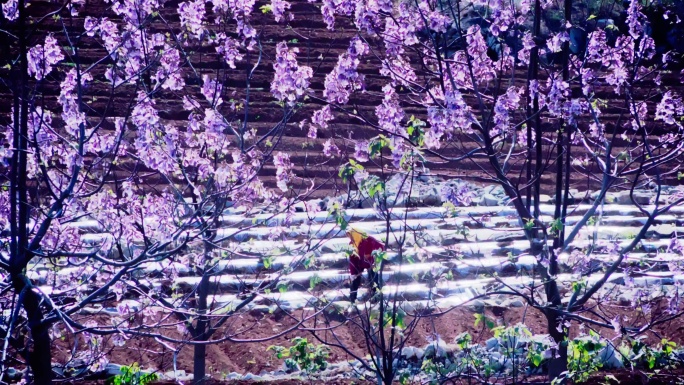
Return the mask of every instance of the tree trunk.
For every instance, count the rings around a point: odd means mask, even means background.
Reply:
[[[206,345],[202,344],[194,345],[194,357],[193,366],[194,384],[198,385],[203,384],[206,376]]]
[[[195,341],[206,341],[207,337],[208,320],[204,314],[207,312],[207,300],[209,288],[209,276],[205,270],[198,288],[198,306],[197,311],[200,315],[195,328],[195,335],[193,336]],[[193,366],[194,384],[199,385],[203,384],[206,376],[206,344],[195,344],[194,349]]]
[[[33,345],[33,349],[29,354],[28,362],[34,377],[35,384],[52,384],[51,352],[51,342],[47,328],[42,323],[42,313],[38,305],[38,300],[37,295],[32,292],[27,297],[24,307],[27,312]],[[35,310],[29,311],[30,307]],[[29,300],[31,304],[27,304]]]
[[[550,359],[548,374],[551,381],[560,377],[562,373],[567,371],[568,355],[566,338],[567,334],[565,327],[558,327],[559,320],[558,316],[558,312],[552,309],[549,309],[546,314],[548,323],[548,331],[550,335],[554,340],[557,345],[557,349],[554,356]]]
[[[28,279],[23,275],[17,275],[12,278],[15,290],[20,293],[24,293],[21,305],[26,312],[30,334],[30,343],[32,346],[27,349],[25,357],[30,370],[33,375],[33,380],[35,384],[52,384],[51,349],[51,342],[47,327],[43,322],[43,314],[40,308],[40,296],[28,287]]]

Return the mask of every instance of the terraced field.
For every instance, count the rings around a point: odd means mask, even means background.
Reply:
[[[223,100],[244,101],[248,109],[235,112],[229,111],[227,104],[220,108],[227,121],[235,123],[247,122],[246,129],[256,129],[258,136],[272,131],[279,150],[289,154],[296,176],[295,191],[304,191],[312,185],[317,186],[309,195],[321,198],[335,195],[348,187],[337,178],[338,167],[354,149],[352,140],[374,137],[376,132],[351,115],[336,110],[334,119],[328,128],[319,130],[317,139],[307,138],[308,129],[299,124],[323,106],[322,102],[325,76],[333,70],[340,55],[347,50],[351,38],[358,33],[350,18],[336,17],[335,30],[328,30],[322,18],[320,4],[302,0],[293,0],[289,11],[294,19],[286,23],[276,23],[272,14],[258,11],[266,2],[256,1],[251,22],[259,33],[263,54],[257,65],[257,52],[246,54],[244,60],[237,62],[235,69],[226,70],[223,63],[216,60],[213,50],[192,46],[187,47],[187,87],[180,93],[166,91],[155,93],[154,100],[163,123],[186,130],[189,113],[182,108],[182,95],[191,95],[205,104],[201,91],[202,76],[206,74],[223,79]],[[290,48],[298,48],[298,64],[311,66],[313,70],[310,95],[284,123],[284,112],[270,93],[275,45],[285,40]],[[376,121],[375,108],[382,100],[382,87],[388,83],[388,78],[379,74],[384,45],[376,39],[366,36],[374,51],[360,62],[358,70],[365,78],[364,91],[353,94],[347,107],[372,122]],[[119,87],[113,94],[104,76],[104,67],[93,69],[94,83],[83,91],[89,114],[94,120],[99,116],[116,117],[130,114],[130,101],[136,91],[134,86]],[[448,160],[480,146],[470,136],[459,137],[459,145],[441,149],[441,158],[427,154],[428,166],[433,174],[448,178],[467,176],[474,178],[486,176],[487,158],[480,157],[467,161]],[[51,18],[42,21],[35,36],[53,33],[60,42],[66,43],[62,31],[78,32],[86,16],[117,18],[105,1],[92,2],[66,25]],[[606,101],[600,116],[608,132],[630,130],[624,124],[624,100],[616,99],[613,87],[597,87],[595,98]],[[181,31],[177,10],[180,0],[167,1],[159,13],[163,19],[154,21],[152,31]],[[95,38],[83,37],[78,42],[80,62],[87,66],[107,55],[100,43]],[[57,101],[59,94],[59,75],[44,80],[36,91],[42,105],[60,111]],[[630,94],[638,101],[647,101],[654,112],[660,86],[649,79],[637,83]],[[156,189],[162,188],[168,181],[153,171],[136,164],[147,184]],[[681,93],[680,73],[674,68],[662,74],[662,85]],[[259,175],[269,189],[276,186],[276,169],[271,162],[266,162]],[[425,108],[400,95],[406,116],[426,117]],[[331,137],[342,151],[342,158],[330,159],[322,156],[323,143]],[[676,176],[682,159],[672,159],[663,177],[666,184],[678,184]],[[581,173],[573,173],[573,187],[581,189],[596,188],[596,182]],[[30,10],[33,15],[41,15],[54,10],[55,5],[47,1],[33,1]],[[651,113],[642,124],[654,128],[649,139],[656,143],[663,132]],[[542,177],[544,188],[550,192],[555,182],[552,163]],[[516,70],[513,84],[523,85],[527,69],[521,67]],[[543,126],[547,135],[556,135],[556,122],[545,120]],[[0,99],[12,100],[11,89],[6,85],[0,85]],[[0,115],[9,123],[10,103],[0,104]],[[614,154],[620,153],[627,144],[618,137],[613,145]],[[514,162],[509,173],[515,180],[521,166],[520,162]],[[122,166],[117,175],[127,177],[132,170]],[[475,106],[475,97],[467,93],[463,96],[470,105]],[[370,173],[381,171],[376,165],[370,163],[365,166]],[[553,149],[553,145],[543,145],[544,159]],[[579,158],[584,155],[584,149],[577,147],[572,156]],[[418,71],[419,81],[429,81],[429,75]],[[8,77],[7,68],[1,67],[0,76]],[[113,129],[111,122],[105,122],[104,129]],[[55,126],[60,124],[60,116],[54,116]],[[251,72],[248,94],[246,77]],[[228,135],[229,139],[237,144],[237,137]],[[581,121],[579,125],[587,125],[589,121]]]
[[[513,209],[507,204],[496,206],[474,206],[449,209],[442,206],[392,207],[390,219],[371,208],[347,209],[344,216],[352,226],[388,243],[387,263],[383,272],[384,292],[399,299],[407,310],[430,308],[446,309],[465,304],[477,296],[506,287],[522,288],[541,283],[534,272],[536,260],[528,254],[529,246]],[[210,271],[210,309],[220,315],[221,310],[233,309],[251,293],[257,294],[245,309],[267,312],[275,307],[291,310],[309,308],[324,301],[348,305],[348,287],[347,254],[350,248],[348,239],[326,211],[304,212],[302,204],[287,218],[285,214],[274,215],[266,213],[246,215],[239,210],[230,209],[222,215],[214,266]],[[562,273],[557,280],[569,284],[582,278],[590,283],[602,276],[602,268],[616,258],[609,251],[616,245],[626,245],[638,232],[647,219],[635,206],[617,203],[606,203],[594,225],[584,227],[569,251],[561,255]],[[629,298],[629,292],[642,287],[670,286],[684,281],[684,276],[671,269],[682,263],[682,256],[671,246],[672,238],[684,231],[684,207],[679,206],[657,219],[635,252],[628,256],[625,266],[630,266],[628,277],[621,272],[612,276],[610,288],[624,287],[614,292],[613,299]],[[141,264],[131,276],[123,300],[132,308],[138,308],[141,292],[161,293],[170,304],[194,297],[201,277],[184,256],[176,259]],[[88,286],[90,269],[73,267],[60,269],[38,264],[30,276],[42,285],[42,290],[67,297],[73,293],[57,293],[60,281],[78,279]],[[97,232],[97,222],[82,221],[74,224],[90,232],[82,236],[87,243],[108,236]],[[572,209],[566,223],[569,232],[591,205],[579,202]],[[594,250],[583,268],[578,268],[578,258],[572,251],[590,249]],[[84,309],[88,313],[117,313],[117,308],[98,306]],[[553,208],[549,202],[542,202],[543,220],[550,220]],[[270,283],[277,284],[272,290],[259,290]],[[361,301],[368,299],[365,291],[360,291]],[[666,194],[661,200],[671,199]],[[187,254],[194,255],[192,247]],[[94,282],[89,290],[97,288]]]

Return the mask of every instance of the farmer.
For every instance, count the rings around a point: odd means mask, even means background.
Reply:
[[[379,275],[373,269],[375,262],[375,258],[373,251],[380,251],[384,250],[384,244],[373,237],[368,235],[364,232],[353,228],[349,228],[346,233],[350,240],[350,244],[354,247],[354,251],[349,258],[349,270],[352,280],[350,291],[350,299],[352,303],[355,303],[357,296],[357,292],[361,282],[363,270],[368,270],[368,276],[371,293],[373,295],[379,283]]]

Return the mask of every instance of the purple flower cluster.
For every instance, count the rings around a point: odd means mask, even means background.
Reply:
[[[392,4],[390,0],[370,0],[366,1],[360,1],[355,4],[355,12],[354,19],[356,27],[360,30],[365,31],[372,36],[376,35],[380,30],[381,22],[380,17],[382,12],[388,14],[392,12]]]
[[[319,128],[324,129],[328,128],[328,122],[334,118],[329,105],[326,105],[321,109],[314,112],[312,116],[312,124],[310,125],[310,129],[308,137],[313,138],[317,138],[317,129]]]
[[[359,162],[365,162],[369,161],[369,148],[368,150],[369,142],[366,140],[360,140],[355,143],[355,147],[353,157]]]
[[[89,72],[81,74],[81,83],[77,85],[77,74],[76,69],[71,69],[63,80],[60,85],[60,94],[58,100],[62,107],[63,112],[62,112],[61,116],[65,124],[65,127],[70,134],[74,136],[77,136],[81,124],[86,124],[85,113],[79,111],[79,105],[77,99],[77,87],[84,87],[88,81],[92,81],[92,77]]]
[[[472,119],[470,109],[466,104],[461,93],[456,90],[451,90],[444,96],[445,106],[433,105],[427,108],[429,127],[425,135],[425,146],[430,149],[438,149],[442,146],[440,142],[443,136],[451,137],[454,131],[457,130],[467,133],[471,132]]]
[[[490,31],[492,35],[497,37],[504,33],[508,31],[515,21],[515,10],[508,6],[507,6],[506,2],[501,2],[495,6],[491,9],[492,14],[491,15],[492,24],[490,26]]]
[[[313,74],[312,68],[307,66],[299,66],[296,59],[297,48],[288,49],[286,42],[279,42],[276,47],[276,59],[274,63],[274,78],[271,87],[271,94],[279,101],[284,102],[291,106],[308,91],[310,80]]]
[[[479,26],[475,25],[469,28],[466,36],[467,48],[467,52],[471,59],[472,69],[474,78],[481,82],[486,82],[496,78],[496,73],[493,61],[488,57],[487,52],[488,48]]]
[[[292,7],[290,3],[284,0],[271,0],[271,12],[273,13],[275,21],[278,22],[285,20],[285,12]],[[288,19],[292,21],[292,15],[290,14]]]
[[[18,0],[8,0],[8,1],[2,4],[2,11],[6,19],[11,21],[16,20],[19,16],[18,4]]]
[[[340,151],[338,147],[337,147],[332,139],[328,139],[325,143],[324,141],[323,150],[323,154],[327,157],[332,157],[340,155]]]
[[[384,97],[382,103],[376,107],[375,112],[378,119],[378,124],[381,129],[389,133],[405,136],[406,135],[405,128],[401,125],[401,121],[405,118],[405,114],[399,103],[394,87],[390,84],[386,84],[383,88]]]
[[[203,77],[203,85],[201,89],[201,93],[212,106],[218,106],[222,104],[223,100],[221,96],[223,87],[222,84],[211,78],[209,75],[205,74]]]
[[[523,34],[522,39],[522,45],[521,49],[517,53],[519,61],[523,64],[529,64],[530,58],[530,53],[532,49],[536,46],[536,43],[534,42],[532,34],[528,31]]]
[[[562,31],[552,35],[552,37],[547,40],[547,48],[552,52],[556,53],[562,51],[562,44],[569,41],[569,35],[567,31]]]
[[[235,62],[243,60],[243,56],[239,49],[241,45],[237,40],[225,36],[222,32],[219,36],[220,43],[216,46],[217,53],[221,54],[229,67],[235,69]]]
[[[566,99],[569,95],[570,89],[568,82],[564,81],[559,74],[554,74],[554,76],[550,76],[547,81],[547,86],[548,90],[545,101],[542,103],[540,100],[540,106],[545,105],[551,114],[558,117],[561,117],[563,113],[563,106],[565,105]]]
[[[44,45],[37,45],[29,49],[27,57],[28,65],[28,72],[30,76],[34,76],[37,80],[41,80],[52,71],[54,65],[65,59],[56,39],[51,35],[46,36]]]
[[[180,90],[185,86],[185,82],[182,76],[181,67],[180,53],[177,49],[167,45],[164,49],[160,59],[160,65],[154,77],[155,82],[159,85],[160,84],[163,89],[176,90]]]
[[[337,64],[333,70],[327,75],[325,79],[323,95],[329,102],[342,104],[347,103],[352,92],[364,88],[364,76],[358,73],[357,69],[360,62],[360,58],[368,53],[368,45],[357,36],[353,38],[347,51],[339,56]]]
[[[399,84],[408,87],[418,79],[415,72],[408,61],[404,57],[403,55],[397,55],[397,56],[385,59],[382,63],[382,67],[380,70],[380,74],[384,76],[388,76],[394,84]]]
[[[188,32],[192,36],[200,39],[204,31],[203,22],[204,24],[205,10],[205,2],[202,0],[194,0],[196,1],[181,2],[178,7],[178,13],[180,17],[181,26],[183,26]]]
[[[125,22],[131,25],[136,26],[142,25],[145,20],[152,14],[158,10],[164,3],[164,1],[160,2],[156,0],[122,0],[114,2],[112,9],[117,15],[122,16]]]
[[[274,165],[276,168],[276,175],[277,185],[279,189],[283,192],[288,192],[288,184],[291,180],[293,176],[292,169],[292,165],[288,153],[278,152],[274,155],[273,160]]]
[[[644,14],[640,12],[640,6],[639,1],[633,1],[635,0],[629,2],[630,4],[627,10],[627,22],[629,29],[629,33],[632,38],[636,39],[640,37],[644,30],[643,23],[646,18]]]
[[[402,54],[405,50],[404,46],[411,46],[417,43],[416,31],[420,29],[418,22],[421,18],[416,16],[416,11],[410,7],[408,3],[401,2],[398,7],[397,12],[390,17],[385,17],[385,27],[383,35],[387,57],[393,57]]]
[[[455,186],[447,185],[442,186],[440,190],[440,195],[443,201],[452,203],[456,206],[467,206],[471,205],[474,197],[474,194],[466,183],[461,183]]]
[[[656,109],[656,113],[655,120],[661,120],[665,123],[671,125],[682,125],[675,119],[684,115],[684,105],[681,98],[671,91],[667,91],[663,96]]]
[[[494,117],[493,119],[494,125],[490,132],[490,136],[493,137],[503,134],[508,134],[511,129],[510,114],[513,111],[517,110],[520,106],[521,96],[523,89],[519,87],[512,86],[507,89],[506,93],[499,96],[494,108]]]

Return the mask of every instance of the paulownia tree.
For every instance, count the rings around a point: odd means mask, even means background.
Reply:
[[[537,262],[532,290],[506,285],[496,293],[519,296],[547,317],[548,331],[557,345],[549,366],[549,377],[558,379],[567,368],[567,339],[570,322],[574,321],[640,335],[656,323],[679,316],[681,309],[675,289],[671,293],[669,312],[639,326],[622,326],[619,319],[607,319],[591,312],[591,304],[605,294],[601,289],[619,273],[634,273],[628,257],[649,237],[658,217],[683,202],[680,195],[663,195],[668,183],[675,182],[684,147],[681,119],[684,109],[681,97],[672,85],[679,82],[675,52],[664,51],[651,35],[652,26],[641,1],[600,3],[577,1],[429,1],[323,2],[323,19],[333,29],[335,17],[352,16],[359,33],[346,54],[341,55],[334,71],[327,77],[322,100],[328,104],[315,116],[318,125],[328,125],[337,114],[357,117],[378,134],[371,141],[356,141],[357,152],[347,168],[353,171],[356,162],[365,162],[374,144],[385,143],[383,150],[395,160],[383,167],[412,170],[417,165],[404,161],[419,154],[427,163],[438,161],[473,170],[471,176],[500,185],[514,209],[531,254]],[[362,54],[374,59],[387,80],[374,117],[361,115],[349,101],[352,93],[363,92],[357,67]],[[604,205],[614,199],[630,205],[643,217],[638,232],[629,237],[597,240]],[[579,219],[568,220],[579,198],[571,195],[571,185],[579,182],[594,190]],[[561,263],[570,257],[580,260],[572,287],[559,279]],[[550,212],[542,204],[542,194],[555,194]],[[604,249],[611,258],[594,260],[593,252]],[[669,250],[681,253],[676,232]],[[669,23],[672,14],[666,12],[658,22]],[[409,118],[408,108],[421,113]]]
[[[312,68],[298,65],[295,50],[282,43],[276,46],[272,95],[282,108],[282,117],[267,128],[249,126],[250,82],[255,69],[262,64],[263,51],[256,29],[249,23],[254,2],[214,2],[209,16],[204,1],[184,2],[172,7],[157,1],[119,1],[89,5],[62,1],[30,8],[25,0],[3,3],[2,91],[13,100],[4,112],[5,128],[0,134],[2,158],[0,204],[2,284],[3,366],[8,355],[28,367],[35,383],[49,383],[53,378],[51,337],[67,333],[75,338],[72,360],[79,357],[95,370],[104,365],[102,336],[108,335],[119,345],[132,335],[156,338],[166,350],[190,343],[195,349],[195,374],[200,382],[205,376],[205,345],[234,338],[230,332],[212,342],[210,337],[233,315],[278,283],[277,274],[262,282],[240,282],[250,290],[238,300],[218,307],[211,285],[223,262],[241,254],[228,243],[260,222],[222,232],[225,209],[265,212],[264,222],[276,217],[281,223],[269,236],[278,241],[297,201],[311,189],[299,189],[288,155],[278,151],[280,140],[311,77]],[[163,282],[173,282],[181,271],[198,277],[185,292]],[[90,315],[97,304],[118,309],[108,322]],[[258,177],[264,167],[275,168],[276,188],[266,186]],[[241,91],[228,94],[227,87],[242,60]],[[166,332],[182,327],[190,336],[172,337]],[[280,20],[285,9],[274,7],[273,14]],[[196,65],[206,60],[217,64],[209,68]]]

